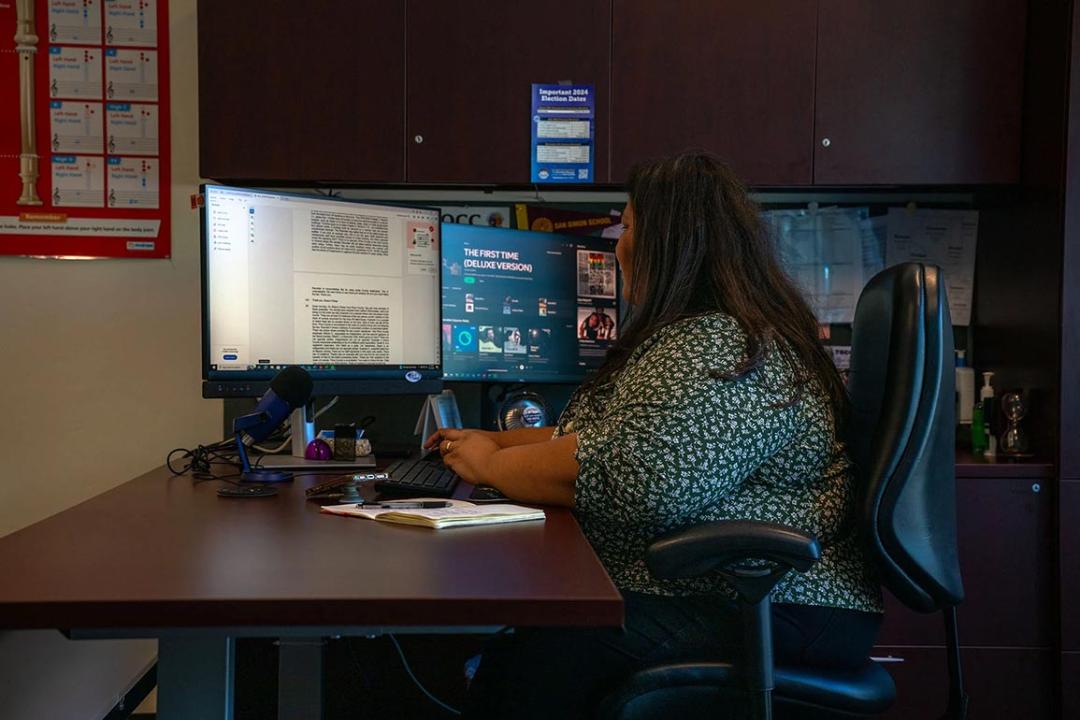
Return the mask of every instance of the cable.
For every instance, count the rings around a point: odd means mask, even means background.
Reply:
[[[392,634],[387,634],[396,649],[398,654],[409,677],[420,690],[434,703],[440,706],[452,714],[459,716],[462,714],[460,710],[456,709],[435,697],[417,678],[413,672],[396,637]]]
[[[259,445],[252,445],[253,449],[257,450],[264,454],[275,454],[280,452],[286,448],[291,442],[291,432],[286,432],[282,443],[276,447],[270,448]]]
[[[319,417],[336,404],[339,400],[341,396],[334,396],[330,401],[315,413],[313,419],[317,419]]]
[[[226,475],[217,475],[212,471],[211,467],[214,462],[239,467],[232,457],[224,453],[233,443],[230,439],[207,445],[199,445],[194,449],[176,448],[167,453],[166,464],[175,477],[191,472],[196,482],[211,480],[223,480],[237,484],[230,478],[239,477],[238,472]],[[180,459],[189,461],[180,467],[174,466],[174,457],[181,452]]]
[[[219,451],[223,450],[229,444],[228,440],[208,445],[199,445],[196,449],[176,448],[170,451],[167,455],[166,463],[173,475],[180,475],[190,471],[199,472],[209,472],[210,461],[224,457]],[[183,453],[183,459],[191,459],[188,463],[179,469],[173,466],[173,456],[178,453]]]
[[[257,450],[265,454],[273,454],[283,451],[287,445],[293,441],[293,434],[292,423],[287,420],[283,426],[285,430],[283,437],[282,444],[274,448],[270,448],[259,445],[252,445]],[[310,419],[317,420],[325,412],[336,405],[341,396],[337,394]]]

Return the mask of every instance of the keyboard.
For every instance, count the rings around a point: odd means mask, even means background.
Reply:
[[[389,479],[375,481],[375,489],[387,495],[422,497],[426,496],[439,497],[450,497],[460,478],[454,472],[440,463],[426,460],[400,460],[392,464],[386,469]]]

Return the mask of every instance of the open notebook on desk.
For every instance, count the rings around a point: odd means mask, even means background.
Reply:
[[[386,508],[373,504],[369,506],[345,505],[323,506],[320,511],[331,514],[440,529],[454,527],[508,523],[545,519],[544,510],[509,504],[496,504],[476,505],[467,501],[418,498],[409,502],[418,503],[426,501],[444,503],[449,506],[434,508]]]

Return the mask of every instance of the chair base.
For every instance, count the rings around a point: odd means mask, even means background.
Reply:
[[[654,667],[637,672],[601,703],[597,717],[601,720],[643,720],[668,717],[690,720],[719,717],[717,709],[726,705],[737,706],[744,701],[739,672],[729,663],[682,663]],[[870,661],[853,671],[833,671],[780,667],[775,668],[775,688],[773,692],[773,715],[776,720],[835,720],[873,717],[887,709],[895,699],[895,686],[890,675],[876,663]]]

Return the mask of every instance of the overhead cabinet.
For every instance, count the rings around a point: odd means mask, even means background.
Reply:
[[[523,1],[330,0],[314,3],[244,0],[209,2],[199,2],[200,173],[216,179],[436,184],[525,184],[529,183],[531,84],[567,82],[594,85],[596,102],[594,161],[596,182],[621,183],[635,162],[691,149],[708,149],[726,160],[753,186],[998,184],[1018,181],[1026,6],[1023,0],[762,0],[751,4],[732,0],[554,0],[540,4]]]

